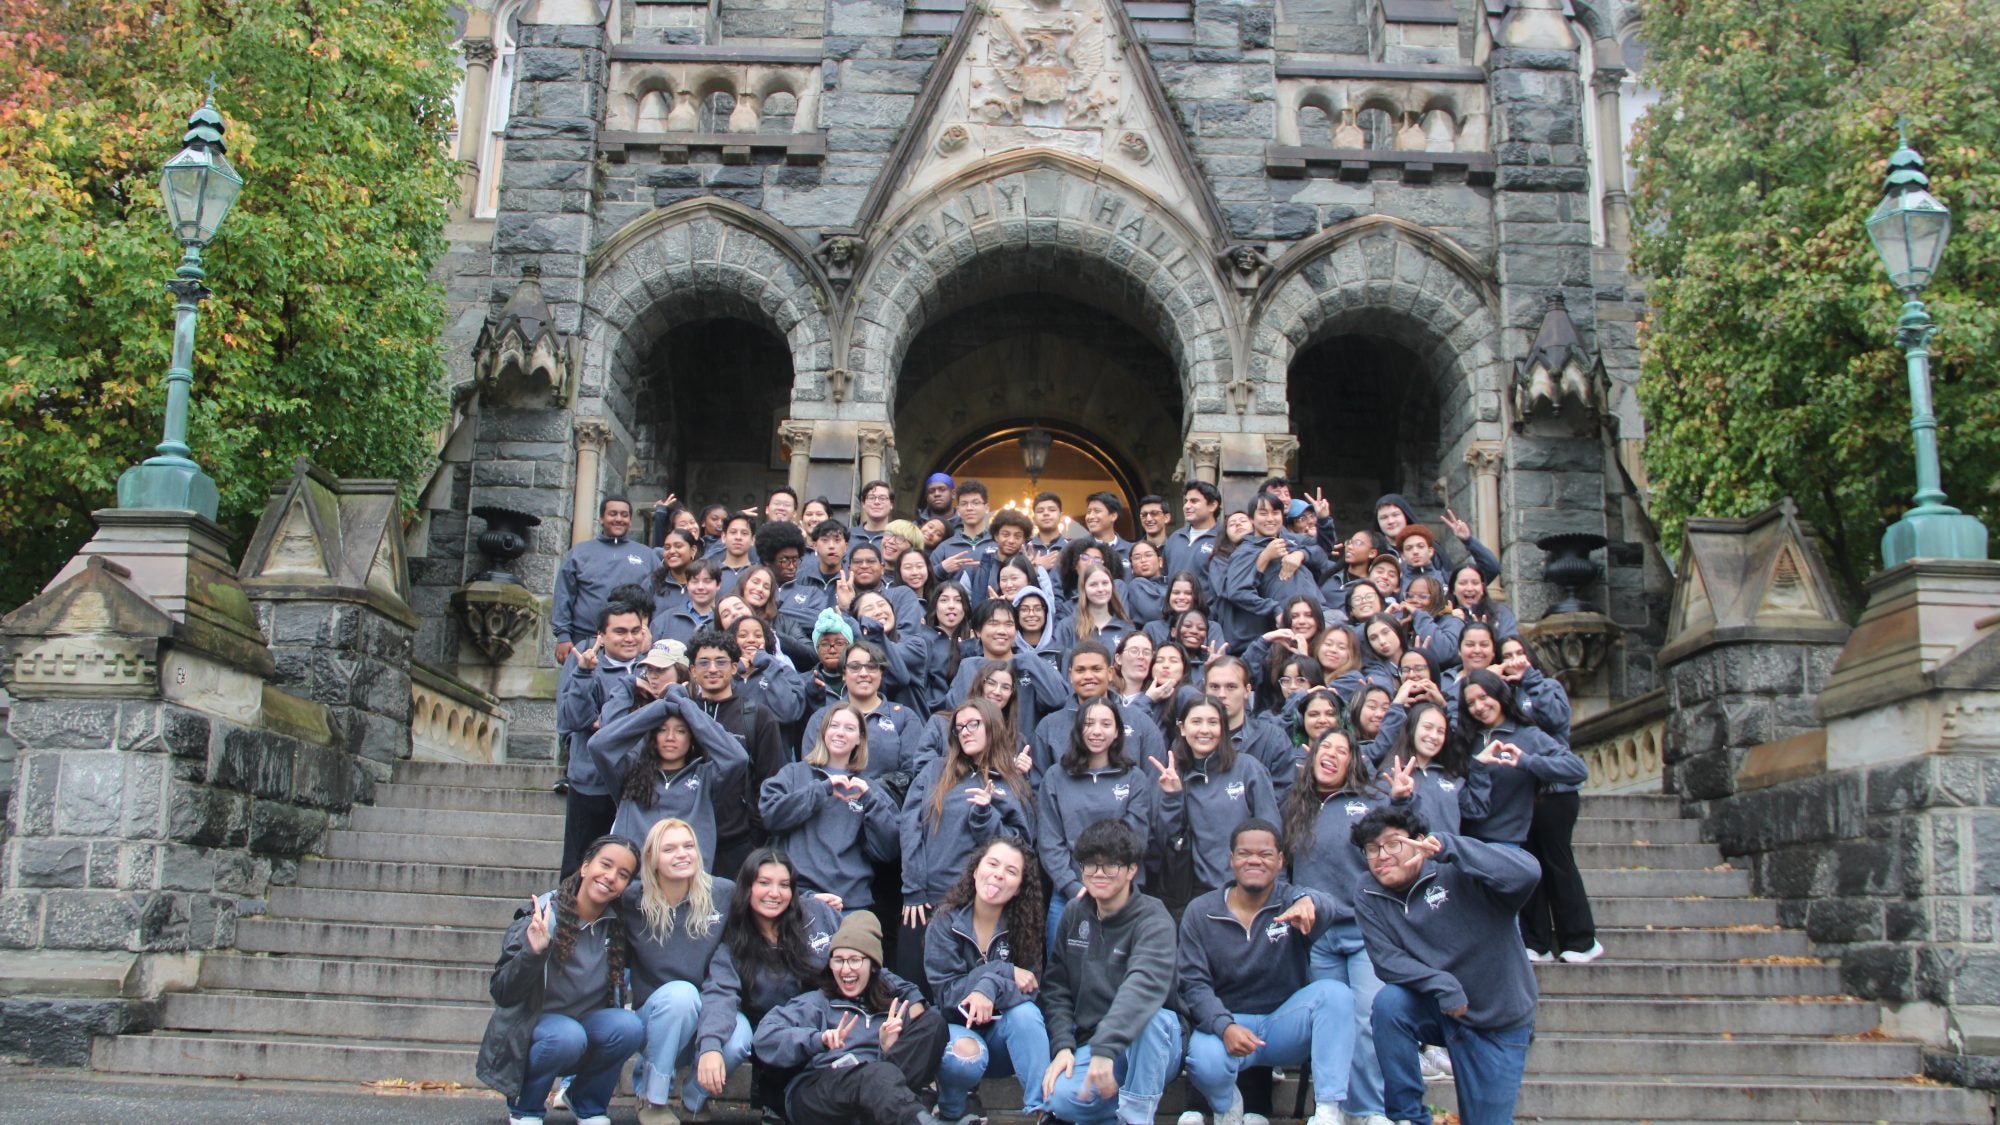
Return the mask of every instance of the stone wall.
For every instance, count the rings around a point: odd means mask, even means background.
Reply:
[[[1838,644],[1799,644],[1769,641],[1721,645],[1672,664],[1665,673],[1669,702],[1664,788],[1666,792],[1698,800],[1726,797],[1737,791],[1738,776],[1752,748],[1811,733],[1821,728],[1812,702],[1828,677],[1841,649]]]

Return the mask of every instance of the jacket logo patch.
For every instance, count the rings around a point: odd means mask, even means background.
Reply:
[[[1087,948],[1090,940],[1090,924],[1088,919],[1080,922],[1075,932],[1067,941],[1068,946],[1078,948]]]
[[[1437,784],[1440,791],[1447,793],[1453,792],[1458,788],[1457,783],[1449,779],[1440,779]]]
[[[1438,909],[1448,901],[1448,891],[1443,886],[1433,885],[1425,891],[1424,900],[1433,910]]]
[[[1232,800],[1241,800],[1246,790],[1244,783],[1232,781],[1226,785],[1225,790],[1226,795]]]
[[[809,935],[809,946],[817,952],[825,952],[830,945],[831,935],[824,932],[816,932]]]
[[[864,810],[862,802],[858,799],[849,799],[846,803],[851,810],[857,813],[862,813]]]
[[[699,790],[701,787],[701,779],[698,777],[690,777],[686,783],[686,788],[690,790]]]
[[[1350,801],[1344,807],[1345,811],[1350,818],[1359,818],[1365,816],[1369,810],[1369,806],[1363,801]]]
[[[1004,939],[996,942],[990,947],[989,960],[1011,961],[1011,950],[1009,945]]]
[[[629,555],[625,558],[628,564],[636,566],[643,566],[648,565],[637,555]]]
[[[895,729],[892,720],[886,717],[882,717],[877,720],[878,729],[891,732]]]
[[[1113,790],[1114,798],[1121,802],[1129,799],[1132,790],[1129,783],[1119,783],[1114,786]]]
[[[1283,941],[1290,927],[1287,923],[1273,921],[1267,924],[1264,933],[1267,942],[1276,943]]]

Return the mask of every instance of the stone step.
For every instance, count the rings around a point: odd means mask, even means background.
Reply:
[[[324,858],[400,862],[438,862],[441,854],[439,838],[425,834],[343,831],[329,833],[321,854]],[[560,862],[561,846],[559,841],[495,839],[481,841],[476,847],[477,859],[483,865],[511,868],[528,868],[547,872],[551,881]]]
[[[1588,795],[1581,797],[1580,816],[1596,818],[1627,817],[1658,819],[1677,819],[1683,815],[1683,801],[1677,797],[1654,794],[1612,794]]]
[[[403,1003],[364,1000],[261,995],[237,992],[207,991],[167,994],[160,1023],[165,1029],[246,1033],[290,1034],[309,1028],[314,1036],[364,1041],[381,1039],[477,1045],[493,1010],[491,1004]]]
[[[1877,1004],[1844,998],[1772,999],[1741,999],[1631,998],[1609,1003],[1601,998],[1545,997],[1537,1008],[1537,1034],[1584,1033],[1627,1036],[1680,1035],[1848,1036],[1872,1032],[1881,1022]],[[1567,1068],[1571,1073],[1589,1064],[1581,1059]]]
[[[390,962],[224,953],[205,957],[198,980],[201,988],[333,997],[379,997],[401,999],[464,1001],[469,1003],[489,1002],[490,967]]]
[[[1643,871],[1609,869],[1583,869],[1581,873],[1591,898],[1640,897],[1681,898],[1695,896],[1707,898],[1743,898],[1753,893],[1750,872],[1738,870],[1705,870]]]
[[[1627,844],[1577,844],[1574,848],[1576,861],[1580,867],[1590,869],[1697,870],[1715,867],[1723,863],[1724,858],[1715,844],[1659,844],[1639,845]]]
[[[302,954],[334,958],[370,959],[377,958],[408,962],[430,962],[491,966],[499,954],[504,928],[498,925],[488,928],[387,925],[264,918],[249,918],[238,923],[236,949],[246,952]]]
[[[551,787],[563,775],[555,765],[517,764],[485,764],[450,762],[425,762],[405,761],[397,763],[393,777],[394,784],[449,786],[467,786],[508,789],[536,790],[553,795]]]
[[[1829,965],[1761,964],[1714,964],[1600,960],[1589,964],[1542,963],[1534,966],[1543,996],[1637,996],[1772,997],[1840,994],[1842,986],[1839,970]]]
[[[1703,842],[1700,821],[1682,819],[1602,818],[1585,816],[1579,819],[1573,831],[1572,839],[1575,844],[1632,844],[1641,841],[1652,844],[1694,844]]]
[[[323,888],[524,899],[556,888],[555,872],[523,868],[479,867],[433,862],[391,862],[364,860],[313,859],[300,862],[296,884],[302,888]]]
[[[465,811],[562,815],[565,807],[563,798],[547,790],[527,790],[489,787],[398,784],[378,786],[375,793],[375,806],[383,808],[408,808],[441,811]]]
[[[269,900],[269,916],[276,918],[343,922],[360,917],[378,923],[415,926],[478,927],[510,925],[515,910],[525,906],[525,899],[344,890],[315,887],[273,887]]]
[[[1916,1043],[1892,1041],[1835,1041],[1797,1038],[1681,1039],[1655,1037],[1556,1035],[1538,1034],[1528,1057],[1527,1074],[1561,1076],[1582,1066],[1593,1072],[1641,1075],[1778,1075],[1841,1078],[1907,1078],[1922,1071],[1921,1047]]]
[[[1655,926],[1691,928],[1746,925],[1777,925],[1776,904],[1770,900],[1745,898],[1603,897],[1592,895],[1592,911],[1598,925],[1608,927],[1636,927]]]
[[[1605,1075],[1526,1079],[1516,1106],[1517,1117],[1531,1120],[1552,1117],[1580,1120],[1632,1122],[1668,1117],[1699,1119],[1718,1110],[1745,1121],[1836,1123],[1874,1122],[1895,1125],[1939,1125],[1975,1122],[1988,1125],[1993,1121],[1992,1096],[1979,1092],[1912,1081],[1877,1080],[1859,1081],[1808,1077],[1790,1081],[1774,1078],[1689,1081],[1675,1076]],[[1430,1087],[1428,1101],[1456,1105],[1446,1083]]]
[[[1770,927],[1737,929],[1613,928],[1601,928],[1597,936],[1609,956],[1625,960],[1727,962],[1810,955],[1810,945],[1802,931]]]
[[[92,1064],[95,1070],[130,1074],[229,1078],[247,1076],[268,1080],[364,1082],[391,1079],[456,1082],[468,1086],[479,1086],[475,1073],[476,1047],[387,1041],[359,1042],[302,1038],[275,1038],[268,1036],[164,1032],[99,1038],[93,1043]]]
[[[348,827],[353,831],[407,834],[428,834],[442,841],[463,837],[550,841],[561,842],[564,818],[560,815],[458,811],[439,812],[421,809],[358,806],[353,810]]]

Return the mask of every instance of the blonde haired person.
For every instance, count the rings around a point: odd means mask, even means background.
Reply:
[[[886,789],[864,777],[869,758],[867,717],[855,706],[842,701],[823,711],[812,745],[803,761],[787,764],[763,784],[759,800],[760,814],[776,845],[790,855],[801,880],[800,892],[834,896],[836,908],[847,914],[873,905],[871,885],[876,865],[894,864],[900,856],[897,834],[898,806]]]

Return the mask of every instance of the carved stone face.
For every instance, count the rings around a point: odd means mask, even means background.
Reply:
[[[839,236],[830,241],[827,248],[828,259],[835,264],[845,264],[851,261],[854,256],[855,248],[854,240],[846,236]]]

